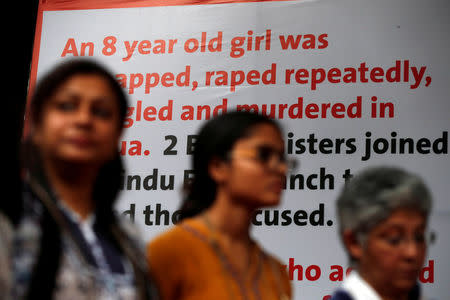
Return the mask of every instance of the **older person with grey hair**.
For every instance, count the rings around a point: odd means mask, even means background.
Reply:
[[[390,167],[374,167],[365,170],[350,180],[344,187],[337,201],[337,207],[340,235],[350,260],[351,267],[354,269],[344,282],[341,288],[333,294],[331,300],[404,300],[421,299],[417,279],[425,259],[427,244],[426,228],[432,202],[430,192],[420,177],[398,168]]]

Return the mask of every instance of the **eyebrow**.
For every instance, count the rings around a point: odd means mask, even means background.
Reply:
[[[393,229],[398,230],[396,229],[403,230],[405,229],[405,226],[402,224],[394,223],[390,224],[384,224],[385,226],[386,227],[381,230],[389,230]],[[423,223],[418,223],[417,226],[414,227],[413,230],[425,230],[426,228],[426,224],[425,222]]]
[[[61,98],[62,97],[67,97],[73,99],[81,99],[80,94],[76,91],[70,90],[66,90],[62,92],[60,92],[55,94],[53,98],[57,100]],[[116,103],[115,97],[114,95],[110,96],[109,96],[99,95],[101,96],[96,96],[92,98],[94,103],[105,103],[107,104],[112,103]]]

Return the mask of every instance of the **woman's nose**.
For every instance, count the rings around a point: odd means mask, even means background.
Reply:
[[[425,244],[416,242],[414,239],[408,239],[405,243],[403,247],[403,255],[408,258],[410,259],[414,259],[422,255],[425,250]]]
[[[76,123],[79,125],[85,126],[90,125],[92,124],[93,118],[92,114],[89,109],[84,108],[80,108],[76,113],[75,118]]]

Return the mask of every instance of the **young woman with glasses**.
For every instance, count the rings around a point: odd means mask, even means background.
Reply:
[[[291,299],[291,289],[287,273],[280,262],[268,253],[252,238],[250,233],[253,214],[257,209],[278,205],[282,194],[286,173],[294,164],[285,157],[281,129],[275,121],[260,115],[244,112],[232,112],[212,119],[201,128],[196,141],[192,164],[194,179],[186,189],[186,196],[181,207],[181,221],[172,229],[153,240],[147,247],[148,258],[154,278],[159,286],[162,300],[186,299],[207,300],[262,299]]]

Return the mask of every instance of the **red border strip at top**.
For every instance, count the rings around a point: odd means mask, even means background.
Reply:
[[[61,10],[99,9],[122,8],[145,7],[170,6],[189,5],[197,5],[220,4],[234,3],[255,2],[266,2],[289,1],[294,1],[292,0],[133,0],[129,1],[121,0],[98,0],[94,1],[90,0],[40,0],[40,6],[44,11]]]

